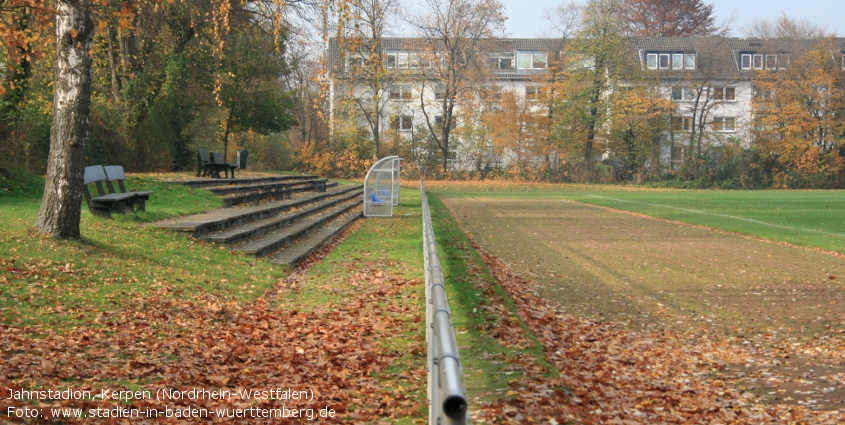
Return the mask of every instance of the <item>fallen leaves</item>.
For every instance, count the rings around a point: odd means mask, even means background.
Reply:
[[[402,304],[399,290],[416,283],[377,269],[360,271],[355,278],[367,282],[340,302],[311,308],[307,311],[275,305],[269,299],[285,299],[281,292],[306,283],[290,281],[247,305],[223,302],[207,292],[192,300],[174,301],[152,296],[101,314],[93,324],[74,327],[63,333],[56,333],[43,326],[0,326],[0,388],[59,389],[71,386],[97,393],[102,389],[144,389],[154,393],[161,389],[187,390],[201,388],[225,390],[290,388],[315,391],[315,400],[288,400],[283,403],[287,408],[329,407],[338,412],[337,418],[320,420],[339,423],[367,422],[382,418],[417,415],[420,409],[425,377],[423,357],[402,383],[407,387],[409,378],[416,391],[400,391],[399,382],[381,378],[393,364],[408,354],[386,346],[384,342],[396,334],[417,327],[419,313]],[[106,408],[124,407],[161,409],[168,408],[279,408],[278,400],[243,400],[236,398],[221,400],[134,400],[128,405],[109,400],[40,400],[38,405],[46,411],[51,407]],[[9,406],[22,407],[27,403],[0,397],[0,410],[5,412]],[[249,422],[299,423],[291,419],[284,421],[251,418]],[[185,419],[159,419],[156,423],[178,423]],[[413,353],[424,353],[419,347],[413,347]]]
[[[560,378],[544,378],[527,360],[523,366],[524,376],[514,383],[514,397],[482,405],[476,415],[476,423],[524,423],[557,422],[626,424],[631,423],[755,423],[776,422],[843,423],[845,415],[835,412],[817,412],[801,406],[763,404],[756,394],[743,390],[736,378],[712,378],[729,366],[755,360],[755,351],[727,343],[719,337],[705,333],[686,334],[675,331],[636,332],[611,323],[594,321],[560,313],[561,307],[537,295],[535,284],[514,273],[498,258],[485,253],[482,258],[517,306],[521,317],[530,327],[544,347],[547,359],[561,372]]]

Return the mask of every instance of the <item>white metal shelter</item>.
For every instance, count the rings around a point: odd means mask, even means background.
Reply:
[[[390,217],[393,213],[393,206],[399,205],[400,177],[400,163],[402,158],[395,156],[387,156],[376,162],[370,169],[365,177],[364,186],[364,217]]]

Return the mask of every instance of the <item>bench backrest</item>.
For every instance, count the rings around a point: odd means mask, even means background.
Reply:
[[[88,204],[90,210],[91,200],[92,196],[88,187],[89,184],[94,183],[97,189],[97,196],[105,196],[106,192],[102,183],[107,180],[105,171],[102,165],[91,166],[85,167],[83,180],[84,180],[82,191],[87,204]]]
[[[214,164],[224,164],[223,154],[218,152],[211,152],[211,160],[210,162]]]
[[[208,163],[211,162],[208,151],[204,149],[200,148],[199,150],[198,148],[198,159],[204,163]]]
[[[86,185],[91,183],[100,182],[107,180],[106,173],[102,165],[91,166],[85,167],[84,174],[84,184]]]
[[[126,193],[127,191],[125,187],[124,182],[126,178],[123,167],[118,165],[103,166],[107,180],[106,181],[108,188],[111,193],[116,193],[112,183],[116,181],[121,193]]]

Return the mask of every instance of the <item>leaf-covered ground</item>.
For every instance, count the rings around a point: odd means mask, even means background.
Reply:
[[[514,272],[493,255],[485,254],[485,261],[501,284],[519,307],[520,316],[527,321],[542,343],[547,356],[561,372],[560,378],[550,379],[539,377],[526,366],[524,379],[514,386],[515,398],[485,405],[476,419],[476,423],[564,423],[651,424],[655,423],[706,424],[810,423],[817,424],[837,424],[845,422],[845,415],[835,411],[814,411],[801,406],[761,403],[755,394],[744,390],[736,379],[713,377],[728,365],[754,361],[772,361],[759,352],[728,344],[720,336],[703,333],[683,333],[671,330],[639,332],[611,322],[600,322],[561,313],[560,305],[540,296],[537,285]]]
[[[491,199],[475,196],[447,200],[453,213],[486,249],[506,255],[513,269],[497,257],[485,253],[485,262],[518,306],[521,319],[528,323],[545,350],[546,357],[560,372],[560,379],[539,378],[526,363],[524,380],[513,384],[514,399],[486,406],[478,416],[479,421],[529,423],[544,421],[600,423],[841,423],[845,417],[835,412],[840,404],[843,352],[840,326],[833,311],[841,295],[827,268],[842,267],[838,258],[714,233],[723,243],[708,240],[708,230],[679,227],[677,223],[658,222],[561,202],[540,206],[517,199]],[[800,256],[816,256],[816,268],[805,284],[777,276],[791,289],[782,297],[761,277],[779,265],[761,268],[741,253],[769,258],[762,248],[782,250],[777,259],[787,269]],[[824,303],[790,291],[795,287],[828,294]],[[759,253],[736,244],[758,244]],[[767,314],[780,322],[773,326]],[[674,261],[688,266],[673,268]],[[782,316],[785,308],[794,316]],[[691,251],[683,247],[694,241]],[[652,226],[665,228],[657,233]],[[519,332],[507,338],[520,338]]]
[[[47,422],[123,422],[184,423],[198,419],[178,417],[186,412],[205,421],[237,423],[304,423],[310,416],[323,423],[411,423],[424,416],[425,375],[422,318],[422,259],[419,252],[398,246],[394,257],[378,250],[388,238],[378,234],[393,232],[395,237],[419,241],[419,216],[393,220],[388,227],[364,222],[343,245],[321,264],[312,259],[313,271],[287,269],[138,223],[215,207],[220,200],[204,191],[157,183],[149,177],[132,178],[131,185],[156,190],[144,213],[100,219],[83,212],[81,241],[54,241],[30,230],[40,199],[33,196],[0,201],[0,248],[9,254],[0,258],[0,421]],[[219,397],[156,400],[159,390],[187,391],[194,390],[218,391]],[[68,388],[85,393],[70,400],[48,399],[32,391],[61,391]],[[102,391],[141,391],[142,399],[123,400],[102,396]],[[308,392],[308,399],[291,399],[287,390]],[[321,408],[334,409],[334,418],[319,418]],[[259,391],[258,397],[239,393],[244,390]],[[8,399],[19,390],[30,392]],[[84,418],[70,419],[63,415],[78,415]],[[409,265],[401,258],[414,258]]]
[[[313,400],[257,400],[236,396],[218,400],[136,400],[128,404],[103,399],[48,401],[27,405],[40,411],[40,421],[52,418],[54,408],[82,408],[86,414],[97,408],[108,410],[119,406],[158,412],[157,423],[182,422],[180,418],[164,418],[167,409],[207,409],[202,415],[209,420],[234,420],[217,416],[217,409],[314,409],[308,414],[319,415],[319,409],[327,406],[338,414],[334,419],[318,419],[324,422],[349,423],[418,415],[421,407],[417,389],[426,382],[424,365],[411,362],[406,353],[384,343],[399,334],[418,329],[421,317],[417,308],[404,301],[417,295],[422,282],[391,274],[376,266],[359,268],[345,283],[355,288],[338,300],[304,309],[283,300],[300,290],[304,283],[297,274],[279,282],[267,293],[246,305],[223,301],[207,292],[188,300],[171,301],[166,286],[117,310],[100,312],[95,325],[74,327],[60,334],[43,325],[0,326],[0,345],[5,356],[0,357],[0,387],[8,389],[63,389],[68,387],[100,394],[103,389],[174,390],[198,388],[235,391],[245,389],[261,391],[287,389],[313,391]],[[302,423],[300,419],[259,419],[255,410],[246,415],[249,422]],[[26,404],[6,399],[8,392],[0,402],[4,414],[10,406],[22,407]],[[401,362],[407,372],[400,374],[389,373]]]

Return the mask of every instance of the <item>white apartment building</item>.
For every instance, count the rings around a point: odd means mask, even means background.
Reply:
[[[673,101],[675,106],[667,139],[671,139],[661,153],[661,162],[682,156],[692,127],[703,122],[707,143],[716,144],[732,141],[747,146],[752,142],[753,126],[754,80],[759,70],[787,70],[798,57],[818,47],[819,39],[766,39],[711,37],[629,37],[627,41],[629,59],[643,70],[641,84],[650,84],[662,96]],[[437,54],[417,47],[423,45],[423,40],[411,38],[384,38],[381,53],[386,74],[394,77],[384,79],[382,98],[384,102],[379,118],[382,128],[410,134],[417,126],[425,124],[424,113],[435,115],[441,94],[438,85],[427,77],[438,64]],[[527,99],[536,95],[550,64],[558,63],[565,51],[566,39],[498,39],[484,41],[480,52],[487,67],[485,85],[494,91],[507,91]],[[368,88],[352,71],[364,59],[341,51],[333,38],[327,53],[327,73],[332,104],[343,96],[353,96],[359,99],[373,98]],[[831,61],[845,73],[845,37],[832,40]]]

